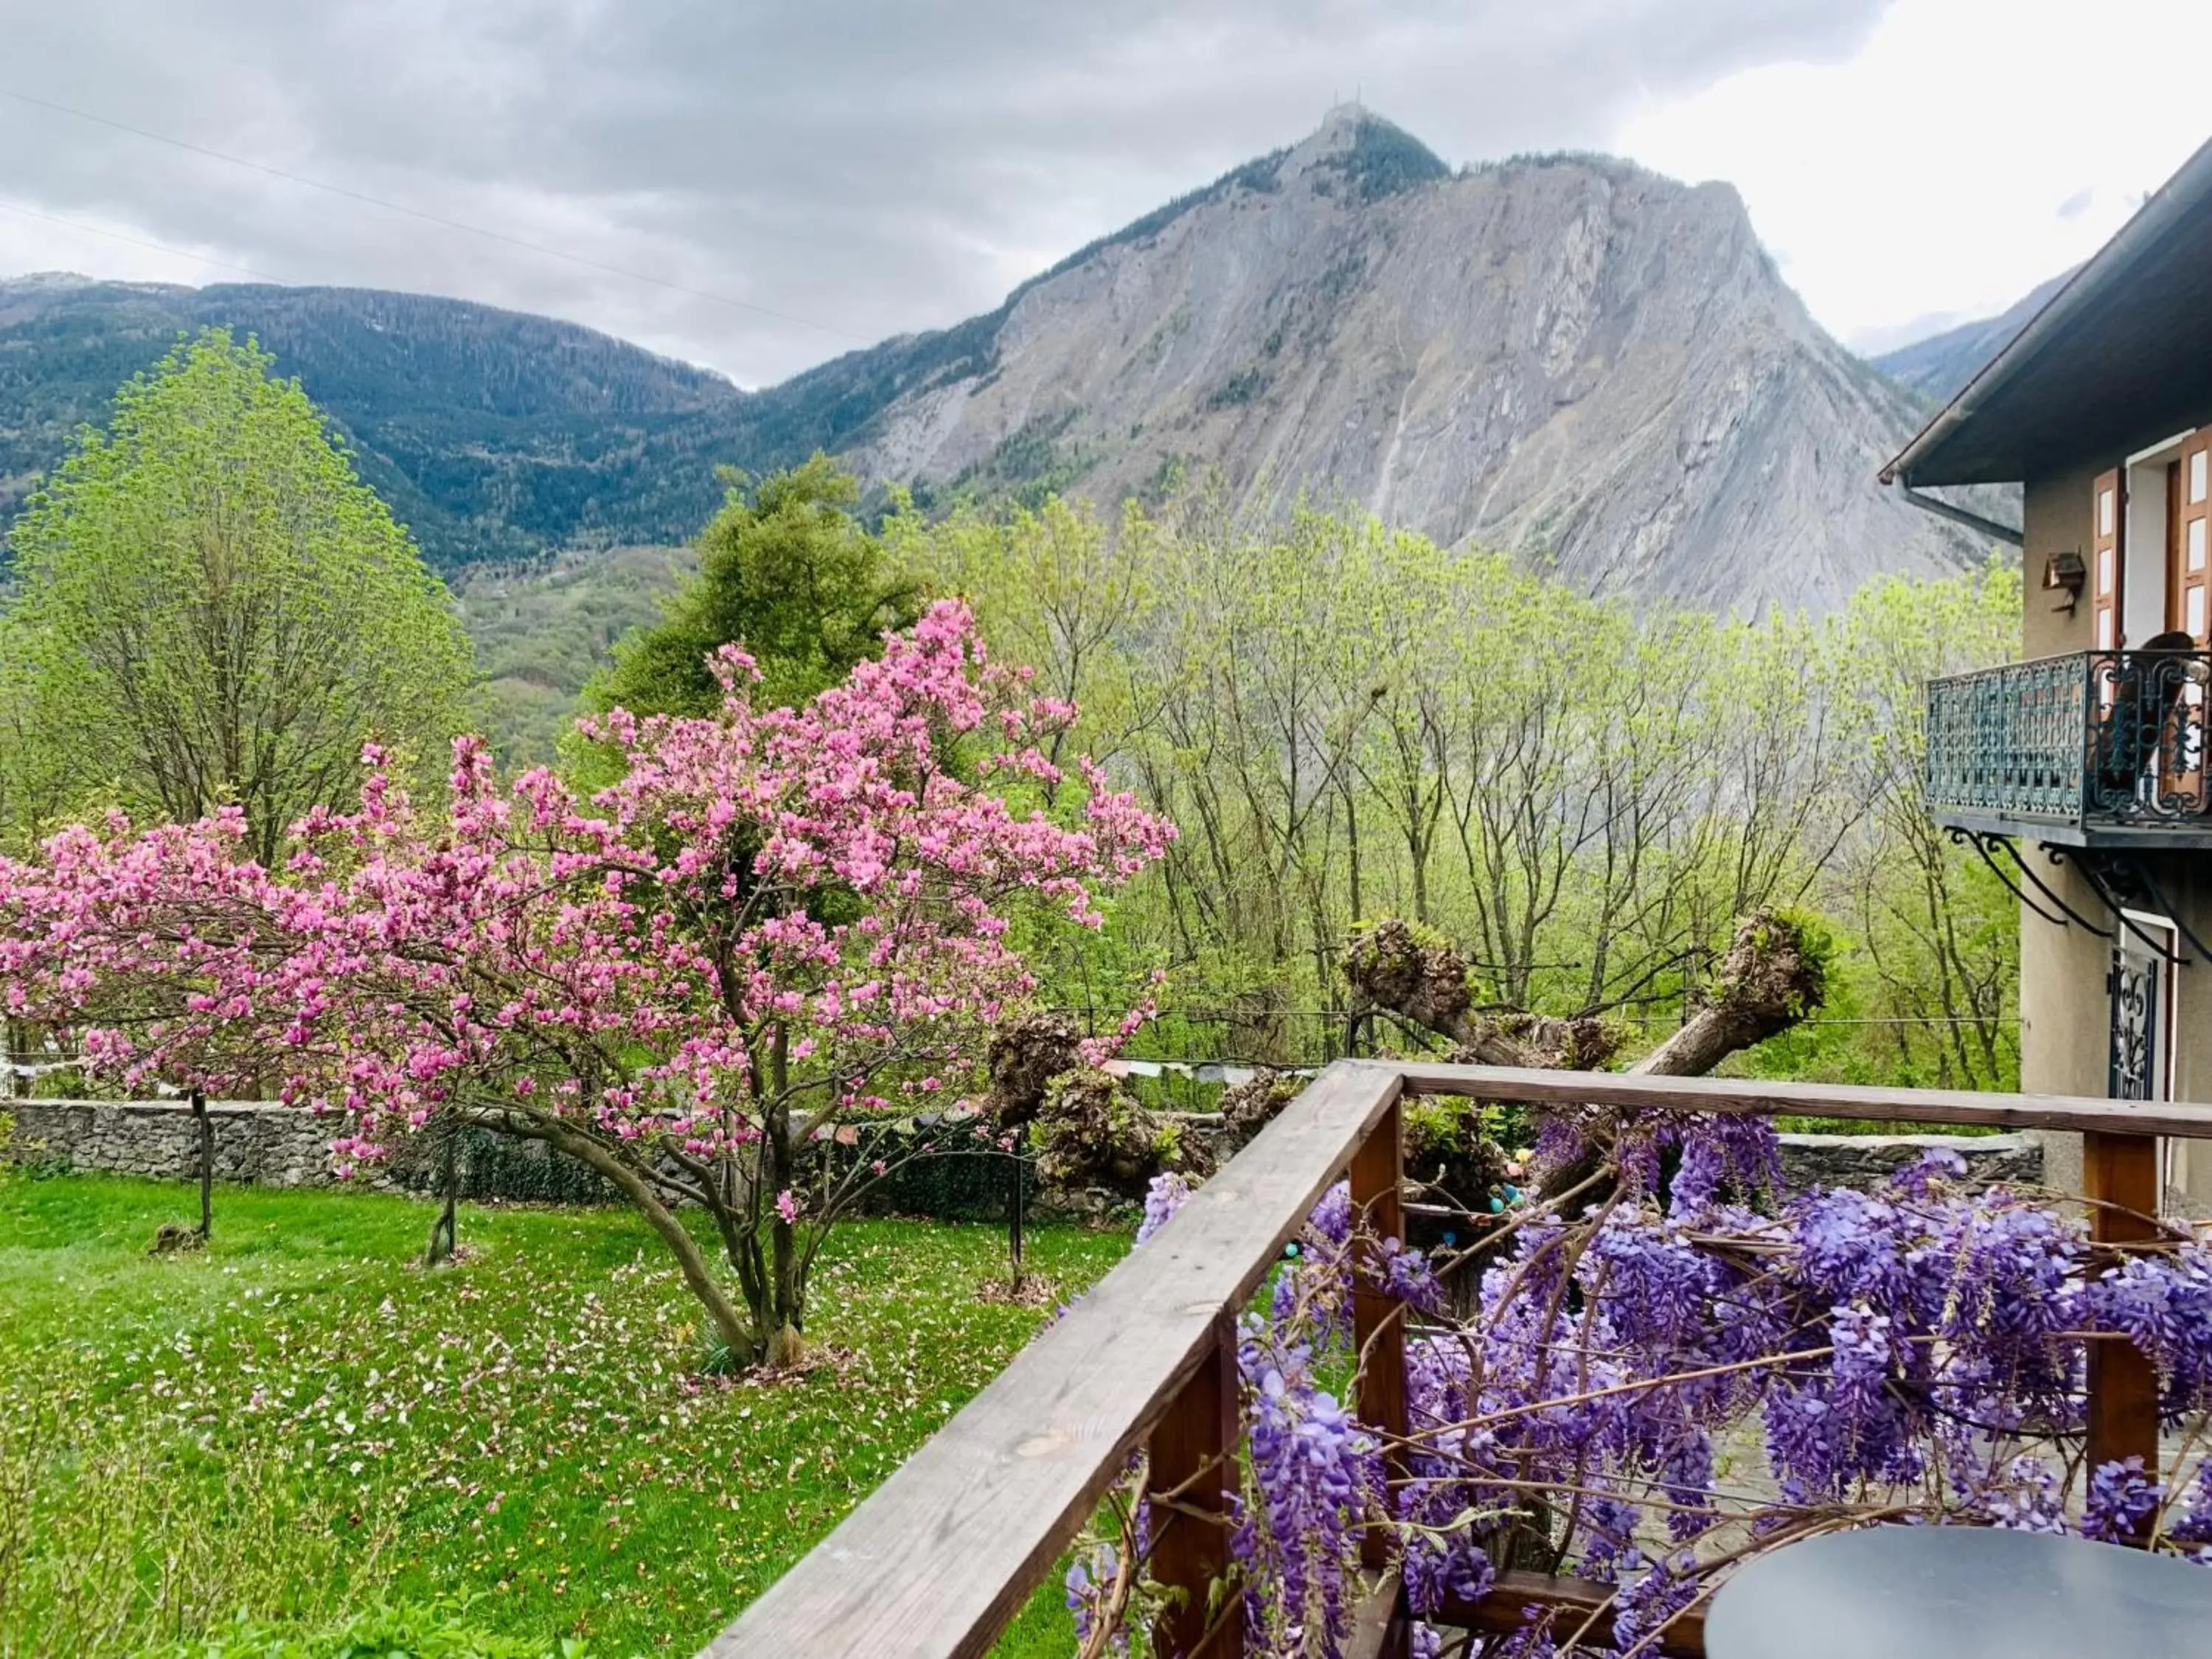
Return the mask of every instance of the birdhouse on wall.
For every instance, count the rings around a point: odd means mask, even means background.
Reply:
[[[2061,552],[2047,556],[2044,568],[2042,586],[2060,594],[2052,609],[2061,611],[2072,611],[2087,581],[2087,563],[2080,552]]]

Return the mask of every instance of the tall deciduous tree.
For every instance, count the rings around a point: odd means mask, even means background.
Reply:
[[[1940,581],[1885,576],[1856,592],[1842,619],[1836,704],[1856,732],[1857,788],[1869,809],[1863,830],[1846,840],[1824,875],[1832,909],[1851,920],[1871,969],[1868,1006],[1884,1027],[1889,1074],[1920,1085],[1953,1088],[2018,1087],[2017,988],[2021,914],[2017,900],[1993,872],[1928,816],[1921,792],[1927,749],[1924,688],[1929,678],[2005,659],[2017,648],[2021,599],[2018,564],[1995,560],[1980,569]]]
[[[854,519],[860,489],[854,476],[819,453],[805,464],[755,481],[726,471],[726,504],[700,535],[701,569],[669,603],[661,622],[619,642],[614,664],[586,689],[586,702],[602,710],[619,707],[638,714],[707,715],[720,707],[723,693],[709,668],[720,647],[741,640],[762,677],[757,696],[764,706],[794,706],[843,679],[856,664],[878,653],[884,633],[912,626],[921,614],[921,590],[909,576],[891,568],[881,544]]]
[[[1816,906],[1845,933],[1831,991],[1837,1018],[1791,1040],[1803,1066],[1852,1077],[2003,1082],[2016,1048],[2007,1035],[2017,958],[2004,890],[1929,828],[1918,793],[1920,683],[1927,675],[2002,658],[2017,629],[2017,576],[1871,587],[1844,616],[1743,619],[1589,597],[1521,560],[1471,547],[1447,549],[1354,509],[1250,517],[1203,483],[1154,515],[1132,505],[1110,523],[1056,501],[1032,511],[891,518],[885,536],[903,562],[974,602],[983,629],[1085,709],[1081,740],[1184,831],[1159,872],[1121,905],[1123,961],[1088,947],[1057,971],[1057,994],[1073,1005],[1157,962],[1170,963],[1193,1027],[1160,1033],[1178,1051],[1302,1058],[1346,1018],[1340,951],[1354,923],[1396,914],[1465,945],[1481,1000],[1557,1015],[1605,1012],[1634,1021],[1654,1041],[1696,1003],[1737,917],[1765,906]]]
[[[471,649],[444,590],[380,501],[362,483],[297,382],[272,378],[269,355],[210,330],[122,388],[109,430],[90,431],[20,520],[10,538],[21,594],[0,628],[0,680],[8,702],[3,808],[17,832],[55,815],[111,805],[180,823],[235,805],[257,855],[271,857],[292,819],[349,791],[365,740],[434,760],[459,722],[472,672]]]

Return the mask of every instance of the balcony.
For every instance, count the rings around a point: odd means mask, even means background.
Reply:
[[[1928,686],[1924,799],[1936,822],[1960,829],[2085,848],[2212,848],[2206,764],[2207,687],[2212,684],[2212,653],[2192,651],[2092,651],[2034,659],[1934,680]]]
[[[945,1658],[985,1655],[1141,1448],[1174,1504],[1155,1538],[1146,1571],[1173,1601],[1149,1651],[1182,1658],[1233,1659],[1243,1650],[1237,1625],[1216,1629],[1210,1591],[1231,1566],[1226,1527],[1239,1449],[1234,1395],[1237,1314],[1249,1306],[1311,1206],[1334,1179],[1348,1177],[1352,1206],[1394,1238],[1403,1223],[1402,1109],[1425,1096],[1463,1096],[1536,1107],[1814,1115],[2081,1133],[2090,1143],[2086,1190],[2103,1241],[2142,1238],[2145,1218],[2127,1208],[2154,1188],[2158,1135],[2212,1136],[2212,1105],[1343,1060],[1328,1068],[1160,1231],[1029,1345],[1003,1372],[701,1654],[700,1659]],[[1515,1567],[1476,1601],[1450,1592],[1429,1623],[1510,1639],[1534,1610],[1559,1609],[1595,1647],[1610,1645],[1615,1587]],[[2134,1455],[2158,1463],[2160,1400],[2147,1361],[2114,1352],[2087,1365],[2083,1376],[2087,1464]],[[1382,1286],[1362,1280],[1352,1299],[1357,1413],[1390,1438],[1408,1434],[1406,1310]],[[1406,1610],[1394,1577],[1368,1586],[1346,1659],[1406,1653]],[[1701,1602],[1680,1613],[1637,1648],[1643,1659],[1698,1659],[1705,1653]]]

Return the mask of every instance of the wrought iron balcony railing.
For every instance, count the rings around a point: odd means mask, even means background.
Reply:
[[[2087,652],[2021,662],[1935,680],[1928,687],[1924,799],[1939,821],[1983,830],[2056,828],[2076,833],[2064,839],[2092,842],[2102,832],[2124,832],[2130,841],[2212,834],[2207,780],[2208,693],[2212,693],[2212,652],[2156,650]]]

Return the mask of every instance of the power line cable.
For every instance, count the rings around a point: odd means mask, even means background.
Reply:
[[[205,264],[244,274],[260,281],[281,284],[284,280],[257,270],[167,244],[117,232],[0,199],[0,210],[149,250],[164,252]]]
[[[822,322],[613,264],[241,157],[2,86],[0,96],[276,179],[520,249],[829,334],[840,338],[866,343],[859,336]]]

